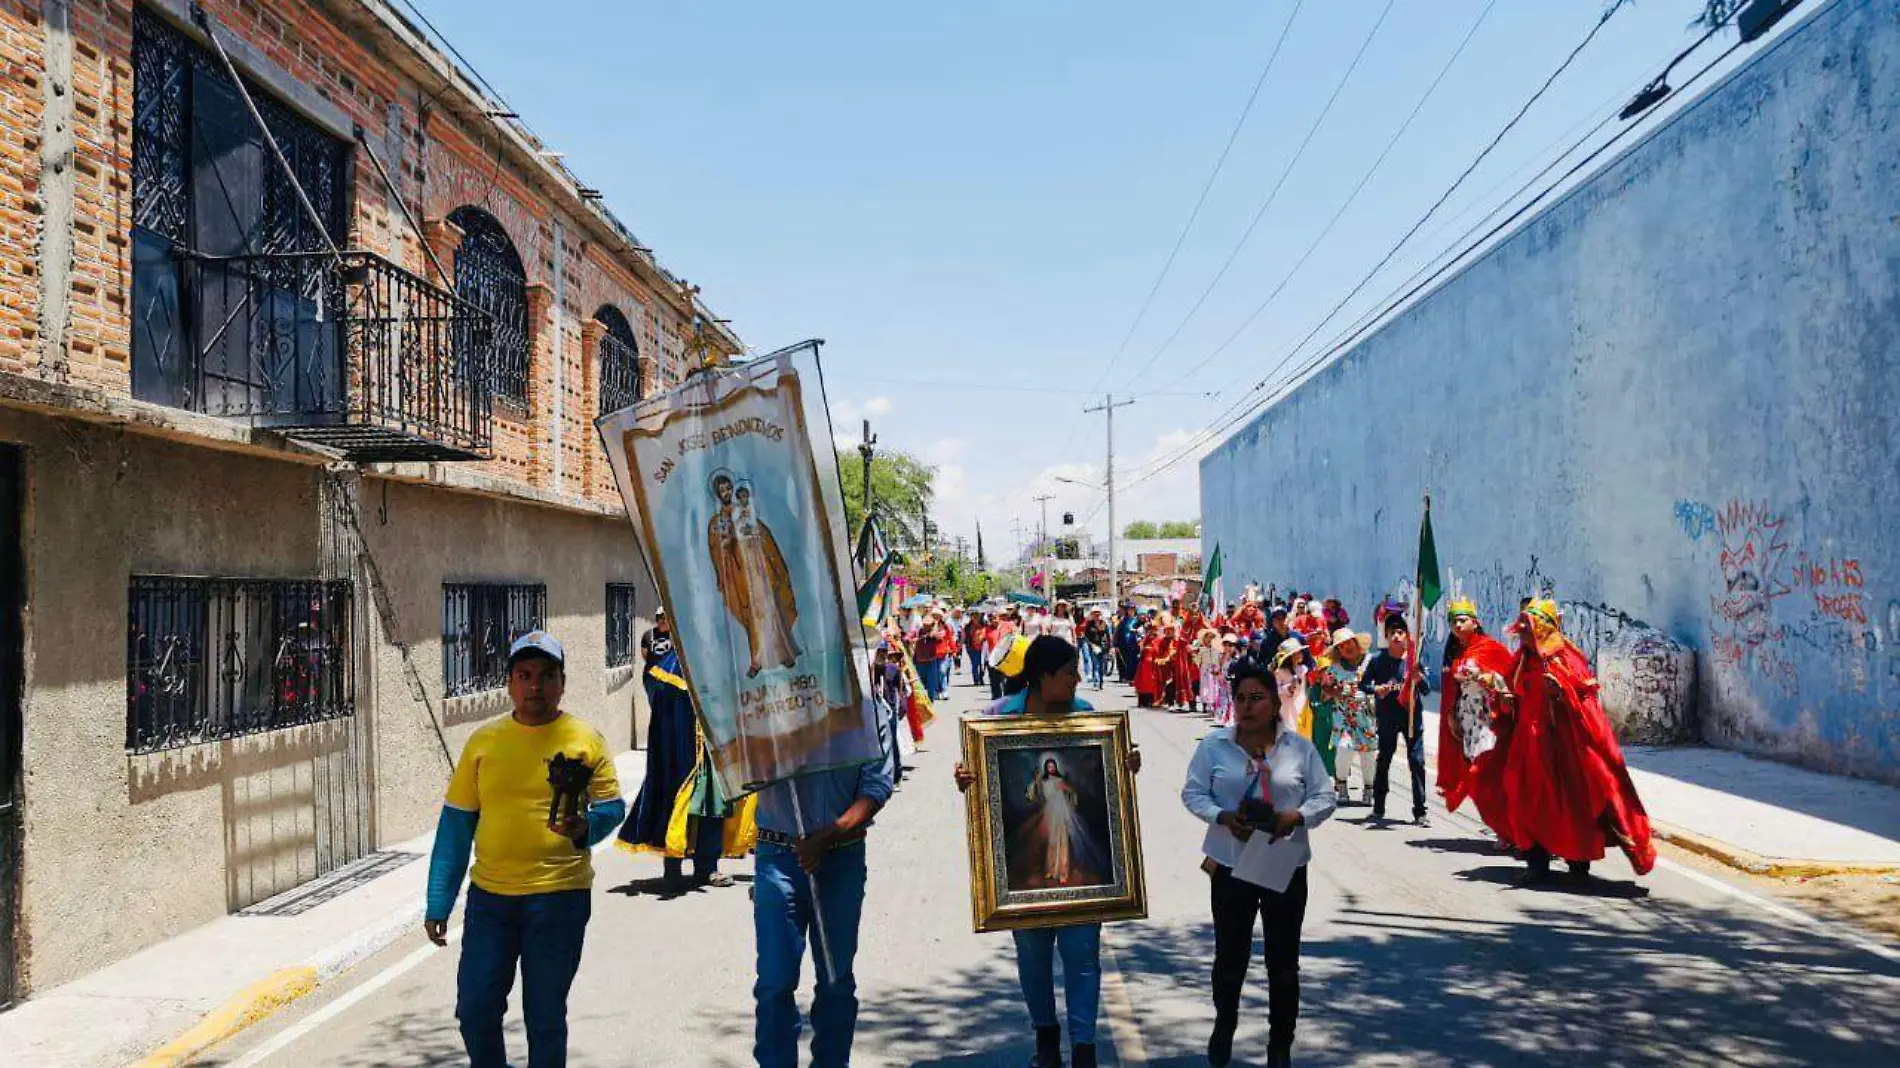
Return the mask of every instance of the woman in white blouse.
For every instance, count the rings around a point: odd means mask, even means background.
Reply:
[[[1281,721],[1279,691],[1271,669],[1255,660],[1243,660],[1230,671],[1235,721],[1203,737],[1191,761],[1182,795],[1186,808],[1210,825],[1203,843],[1203,868],[1210,877],[1215,940],[1213,985],[1216,1019],[1206,1054],[1216,1068],[1230,1063],[1256,918],[1262,921],[1269,992],[1268,1068],[1290,1068],[1293,1037],[1298,1015],[1300,938],[1308,890],[1306,864],[1312,855],[1307,832],[1328,818],[1337,806],[1333,782],[1313,744]],[[1279,863],[1256,863],[1262,844],[1293,852],[1273,857]],[[1243,861],[1243,850],[1257,836],[1265,837]],[[1234,871],[1236,867],[1262,883],[1251,882]]]

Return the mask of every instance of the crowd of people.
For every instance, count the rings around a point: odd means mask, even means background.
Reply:
[[[664,617],[642,641],[645,682],[654,713],[646,779],[631,811],[621,800],[605,740],[560,708],[566,658],[558,640],[538,630],[515,641],[508,664],[512,714],[472,735],[447,789],[430,866],[425,933],[440,946],[466,871],[470,874],[456,1010],[472,1065],[503,1065],[502,1012],[519,969],[532,1064],[561,1064],[566,1045],[566,995],[578,966],[591,904],[591,848],[618,832],[622,845],[665,857],[665,889],[684,889],[687,859],[697,885],[729,885],[718,859],[755,853],[756,1057],[760,1065],[795,1065],[802,1017],[794,998],[808,945],[819,976],[809,1017],[814,1065],[848,1064],[858,1002],[852,970],[864,897],[866,830],[891,794],[901,759],[787,780],[739,801],[719,796]],[[1180,797],[1207,826],[1201,865],[1211,883],[1215,1023],[1206,1048],[1210,1064],[1230,1063],[1254,930],[1263,932],[1269,997],[1267,1064],[1288,1066],[1299,1008],[1299,949],[1307,895],[1308,832],[1349,801],[1354,772],[1375,820],[1384,819],[1390,763],[1402,748],[1410,769],[1412,819],[1427,823],[1423,703],[1432,689],[1403,605],[1389,600],[1373,612],[1376,637],[1356,631],[1339,600],[1302,594],[1282,600],[1251,588],[1237,605],[1078,611],[1069,604],[968,609],[927,603],[888,623],[875,653],[874,690],[893,709],[941,698],[967,662],[973,685],[993,688],[987,715],[1043,717],[1093,710],[1076,692],[1086,682],[1101,690],[1110,671],[1133,686],[1142,707],[1208,716],[1216,727],[1198,742]],[[1501,640],[1488,634],[1470,601],[1453,601],[1440,681],[1436,787],[1452,811],[1469,799],[1502,845],[1527,862],[1526,880],[1547,879],[1555,859],[1580,877],[1613,846],[1624,851],[1639,875],[1656,862],[1647,819],[1600,701],[1588,658],[1565,637],[1555,601],[1526,599]],[[1035,1034],[1037,1067],[1061,1066],[1064,1021],[1074,1068],[1093,1068],[1100,993],[1100,924],[1076,924],[1015,932],[1018,980]],[[1292,842],[1299,862],[1285,882],[1264,886],[1237,869],[1254,834]],[[593,770],[570,814],[556,818],[542,783],[570,748]],[[1054,961],[1061,957],[1067,1021],[1056,1017]],[[959,763],[957,786],[975,781]]]

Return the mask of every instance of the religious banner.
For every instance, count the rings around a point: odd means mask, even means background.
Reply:
[[[814,343],[807,343],[733,368],[696,374],[668,393],[599,419],[603,443],[673,628],[678,655],[722,786],[733,797],[785,778],[882,759],[873,709],[860,684],[868,669],[832,438]]]

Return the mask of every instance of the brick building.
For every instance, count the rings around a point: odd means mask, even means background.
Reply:
[[[501,664],[510,637],[545,624],[569,647],[569,703],[621,746],[633,744],[640,720],[631,645],[655,599],[592,426],[594,417],[743,347],[529,132],[381,0],[0,0],[0,120],[8,137],[0,190],[0,704],[0,1001],[60,982],[213,918],[266,900],[429,830],[449,761],[473,727],[506,709]]]

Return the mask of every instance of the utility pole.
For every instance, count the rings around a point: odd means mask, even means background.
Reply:
[[[1012,518],[1012,527],[1015,537],[1019,555],[1023,561],[1023,585],[1026,590],[1029,583],[1029,575],[1030,569],[1029,556],[1024,547],[1023,532],[1024,528],[1020,516]]]
[[[865,518],[868,522],[873,513],[872,464],[877,437],[871,433],[869,421],[865,418],[862,422],[862,440],[858,447],[863,460],[863,493],[862,498]]]
[[[1116,523],[1115,494],[1113,416],[1116,407],[1125,407],[1135,403],[1134,397],[1118,402],[1109,393],[1102,404],[1085,408],[1085,415],[1104,411],[1106,418],[1106,435],[1105,488],[1107,497],[1109,594],[1112,609],[1118,610],[1120,601],[1117,541],[1119,534]]]
[[[1054,496],[1045,494],[1034,498],[1041,505],[1041,513],[1038,557],[1042,562],[1043,589],[1042,596],[1052,606],[1054,601],[1052,575],[1052,564],[1049,558],[1050,550],[1048,535],[1047,504]]]

